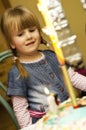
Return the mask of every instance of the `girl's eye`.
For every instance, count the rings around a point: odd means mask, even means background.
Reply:
[[[29,28],[29,32],[33,32],[37,29],[35,27],[33,28]]]
[[[19,33],[18,35],[19,37],[23,35],[23,33]]]

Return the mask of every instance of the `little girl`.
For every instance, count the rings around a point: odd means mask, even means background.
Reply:
[[[40,44],[46,44],[47,46],[47,43],[42,37],[40,25],[37,19],[32,12],[25,8],[21,6],[17,6],[19,7],[9,8],[9,9],[5,11],[1,20],[1,28],[3,33],[8,41],[8,44],[10,48],[11,48],[15,58],[15,63],[14,65],[9,72],[8,77],[8,88],[7,93],[11,98],[15,115],[16,115],[18,121],[21,129],[22,128],[28,126],[34,123],[39,119],[45,114],[46,114],[47,108],[47,100],[46,95],[43,88],[47,87],[51,93],[57,94],[59,99],[61,103],[62,102],[68,98],[68,94],[63,80],[58,61],[53,51],[47,50],[40,50],[38,49]],[[75,72],[70,68],[68,70],[73,86],[74,86],[79,89],[84,90],[86,91],[86,77],[83,76]]]

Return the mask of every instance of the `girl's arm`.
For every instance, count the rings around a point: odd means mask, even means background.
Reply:
[[[78,90],[86,91],[86,77],[82,75],[77,72],[76,72],[70,67],[68,70],[68,71],[70,78],[71,81],[74,87],[80,89]]]
[[[28,103],[26,98],[18,96],[12,96],[11,98],[13,106],[13,109],[16,117],[20,126],[20,128],[22,128],[28,126],[32,124],[32,120],[30,116],[29,112],[27,108],[28,108]]]

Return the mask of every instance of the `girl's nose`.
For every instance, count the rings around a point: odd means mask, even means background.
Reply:
[[[32,37],[31,33],[27,30],[26,33],[26,37],[27,39],[31,39]]]

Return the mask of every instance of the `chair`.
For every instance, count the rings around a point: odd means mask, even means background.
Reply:
[[[13,55],[11,51],[12,50],[7,50],[5,51],[0,53],[0,62],[1,62],[5,59]]]
[[[0,102],[5,108],[9,114],[15,125],[17,129],[18,130],[20,129],[19,125],[15,116],[13,110],[10,105],[2,95],[0,93]],[[5,51],[0,53],[0,62],[1,62],[6,58],[12,56],[12,52],[9,50]],[[7,89],[7,85],[6,87],[1,81],[0,83],[0,87],[6,94]]]

